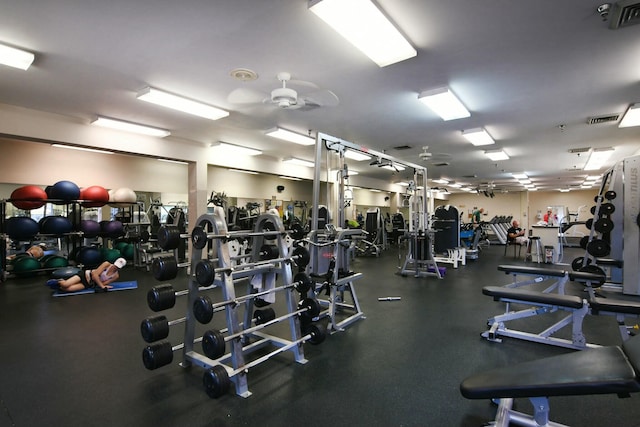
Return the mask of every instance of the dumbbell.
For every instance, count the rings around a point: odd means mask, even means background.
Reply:
[[[168,256],[163,256],[154,258],[152,262],[152,273],[155,278],[160,281],[170,280],[176,278],[178,273],[178,268],[190,266],[190,263],[187,262],[183,263],[178,263],[175,257],[170,255]]]
[[[141,334],[146,343],[150,343],[164,339],[169,336],[170,327],[179,324],[186,322],[186,317],[182,317],[174,320],[169,321],[166,316],[162,315],[153,317],[149,317],[143,320],[140,327]],[[265,318],[270,314],[261,312],[259,316],[261,320]],[[256,318],[256,322],[258,322],[258,316],[253,316]],[[223,309],[220,308],[214,311],[219,311]]]
[[[230,341],[290,318],[294,316],[306,314],[305,317],[311,319],[318,316],[320,312],[320,305],[315,299],[309,298],[304,298],[299,305],[299,309],[295,311],[282,316],[271,319],[260,324],[243,330],[234,334],[224,336],[222,332],[218,330],[209,330],[204,333],[202,341],[202,346],[204,354],[211,359],[217,359],[223,356],[226,351],[226,342]]]
[[[305,295],[313,285],[314,282],[305,273],[301,272],[294,275],[294,281],[290,284],[277,287],[267,290],[238,297],[232,300],[213,303],[209,297],[205,295],[199,296],[193,304],[193,309],[194,317],[201,323],[206,324],[211,321],[214,311],[227,305],[236,305],[250,299],[258,298],[273,292],[288,289],[296,289],[301,295]]]
[[[176,297],[188,295],[189,290],[176,291],[171,284],[165,284],[152,287],[147,294],[147,302],[150,309],[155,312],[166,310],[175,307]],[[199,288],[199,290],[206,289],[204,288]]]
[[[249,369],[254,367],[276,355],[288,350],[302,343],[307,342],[316,345],[324,341],[326,334],[324,328],[316,324],[311,324],[306,326],[303,332],[304,336],[298,340],[294,341],[244,365],[235,370],[228,369],[221,365],[215,365],[204,372],[203,379],[203,385],[208,396],[212,398],[217,398],[227,393],[230,387],[230,378],[241,373],[246,373]]]
[[[201,226],[194,227],[191,234],[191,238],[194,248],[199,249],[203,249],[207,244],[210,239],[224,239],[254,237],[262,236],[267,238],[280,236],[286,234],[286,232],[276,231],[274,225],[270,225],[275,230],[271,231],[254,232],[248,231],[230,231],[225,234],[217,234],[209,233]],[[271,224],[270,222],[265,224]]]
[[[203,286],[211,286],[214,282],[216,274],[222,272],[228,272],[229,268],[216,268],[215,262],[211,260],[200,260],[196,265],[195,274],[197,282]],[[301,269],[307,266],[310,260],[310,255],[307,249],[301,245],[295,248],[290,257],[280,258],[275,258],[263,261],[276,262],[294,260]],[[256,262],[252,263],[246,263],[238,264],[235,268],[236,270],[254,268],[265,264],[265,262]],[[173,267],[167,264],[169,268],[173,271]]]

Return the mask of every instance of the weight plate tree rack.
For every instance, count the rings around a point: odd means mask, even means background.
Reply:
[[[308,263],[308,251],[294,250],[290,256],[284,237],[286,233],[281,219],[276,215],[264,214],[259,216],[254,231],[228,231],[224,218],[216,212],[199,216],[190,237],[192,242],[191,270],[186,291],[173,292],[169,299],[175,300],[175,296],[187,296],[187,311],[185,317],[172,321],[160,322],[163,327],[185,323],[184,343],[173,347],[166,341],[146,347],[143,353],[143,361],[149,370],[171,363],[173,351],[182,350],[181,367],[186,368],[195,365],[205,369],[203,381],[207,392],[211,397],[217,397],[225,392],[231,381],[234,385],[236,394],[245,398],[251,395],[248,387],[247,370],[284,351],[291,351],[296,362],[303,364],[307,363],[302,344],[307,341],[316,345],[324,339],[324,331],[319,326],[307,322],[303,336],[299,315],[306,309],[296,304],[294,286],[283,286],[287,314],[260,325],[252,326],[254,314],[253,309],[255,299],[249,295],[256,292],[249,283],[249,294],[237,298],[234,283],[239,279],[266,272],[275,272],[285,284],[293,284],[292,265],[296,260],[302,260],[301,264]],[[194,345],[198,343],[205,345],[207,336],[195,338],[197,316],[193,309],[201,294],[215,287],[221,288],[223,300],[217,310],[224,310],[229,353],[215,359],[210,358],[196,350]],[[233,264],[227,241],[236,238],[252,238],[252,262]],[[263,333],[262,327],[288,319],[291,340]],[[217,265],[212,281],[207,287],[198,281],[197,272],[202,263]],[[278,258],[265,259],[260,250],[266,240],[272,240],[277,248]],[[167,250],[166,241],[184,238],[181,234],[176,235],[172,230],[160,230],[159,240]],[[253,360],[246,360],[251,353],[270,345],[278,349]],[[240,322],[240,310],[244,305],[244,322]],[[173,262],[166,264],[173,269],[180,265]],[[161,362],[156,364],[154,352],[158,354]],[[151,308],[155,311],[151,302],[154,298],[147,295]],[[154,274],[159,263],[154,263]],[[307,310],[314,314],[312,305]],[[143,336],[153,335],[147,331]]]

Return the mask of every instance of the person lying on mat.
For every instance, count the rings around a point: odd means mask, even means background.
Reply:
[[[112,263],[105,261],[101,265],[94,269],[88,269],[82,270],[77,274],[65,279],[52,279],[47,282],[48,286],[56,285],[63,291],[70,292],[79,291],[85,289],[109,289],[113,287],[110,284],[116,281],[119,277],[119,272],[126,264],[125,258],[118,258]]]

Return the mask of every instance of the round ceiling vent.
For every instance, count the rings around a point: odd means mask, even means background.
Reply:
[[[231,70],[230,75],[234,78],[241,81],[252,81],[257,79],[259,75],[255,72],[251,70],[243,68],[236,68],[236,69]]]

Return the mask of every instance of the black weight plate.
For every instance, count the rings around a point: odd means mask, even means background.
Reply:
[[[596,211],[596,207],[595,205],[590,208],[590,213],[593,215],[595,215]]]
[[[178,248],[180,240],[180,232],[178,228],[174,226],[162,226],[158,231],[157,238],[159,247],[166,250],[174,249]]]
[[[265,307],[271,304],[271,303],[268,302],[261,298],[255,298],[253,301],[254,306],[258,307],[259,308]]]
[[[600,218],[595,222],[594,226],[596,231],[600,233],[608,233],[614,228],[614,224],[613,221],[607,218]]]
[[[207,296],[200,296],[193,302],[193,308],[194,316],[199,323],[203,324],[208,324],[212,320],[214,311],[211,299]]]
[[[203,286],[209,286],[213,285],[215,278],[215,265],[212,261],[208,260],[200,260],[196,265],[196,269],[195,273],[196,277],[196,281]]]
[[[162,342],[160,343],[144,347],[142,357],[144,366],[149,370],[153,370],[172,363],[173,359],[173,350],[171,344],[168,342]]]
[[[578,257],[573,260],[571,264],[573,272],[574,271],[579,271],[583,266],[584,261],[584,257]],[[590,265],[592,261],[591,260],[590,258],[587,258],[586,265]]]
[[[206,356],[211,359],[217,359],[221,357],[225,354],[226,350],[226,343],[224,339],[224,335],[220,331],[216,330],[208,330],[203,334],[202,345],[203,351]]]
[[[602,285],[606,280],[606,274],[603,269],[599,267],[596,265],[586,265],[577,271],[582,272],[589,273],[597,275],[601,277],[601,279],[594,283],[592,282],[591,286],[594,287],[598,287]]]
[[[600,206],[600,211],[598,212],[602,215],[610,215],[614,213],[615,211],[615,205],[611,203],[605,203]]]
[[[203,383],[207,395],[211,398],[217,398],[227,393],[230,387],[230,381],[229,376],[225,368],[220,365],[215,365],[203,373]]]
[[[293,251],[292,256],[296,257],[294,260],[295,264],[300,268],[303,269],[309,264],[310,260],[310,256],[309,252],[305,247],[301,246],[297,246]]]
[[[295,275],[293,279],[294,283],[298,283],[295,287],[298,292],[304,295],[310,290],[313,285],[313,282],[308,275],[303,272],[300,272]]]
[[[163,257],[158,257],[153,259],[152,264],[152,273],[155,278],[160,281],[170,280],[177,277],[178,269],[177,260],[172,256],[167,256]]]
[[[589,242],[589,236],[584,236],[580,239],[579,244],[579,245],[582,249],[586,249]]]
[[[308,324],[303,329],[303,333],[305,336],[307,335],[311,336],[309,337],[308,342],[314,345],[320,344],[325,340],[326,334],[325,330],[321,325],[315,324]]]
[[[596,195],[594,198],[594,202],[599,203],[597,202],[602,202],[604,199],[602,195]]]
[[[148,291],[147,296],[147,302],[149,307],[152,311],[156,312],[168,309],[174,307],[176,298],[174,289],[171,285],[167,284],[154,287]]]
[[[585,223],[585,227],[590,230],[592,228],[594,220],[592,219],[594,218],[589,218]]]
[[[610,190],[605,193],[605,198],[608,200],[613,200],[615,199],[617,195],[615,191],[611,190]]]
[[[276,318],[276,314],[273,308],[269,307],[260,310],[256,310],[254,313],[255,324],[260,325],[268,322]]]
[[[200,226],[196,226],[193,230],[191,236],[193,246],[197,249],[202,249],[206,247],[208,240],[207,232],[204,228]]]
[[[600,257],[604,257],[609,254],[611,249],[609,244],[605,241],[601,239],[595,239],[587,244],[587,252],[591,255],[597,258]]]
[[[168,320],[165,315],[161,315],[143,320],[140,327],[142,336],[145,342],[150,343],[169,337],[169,327]]]

